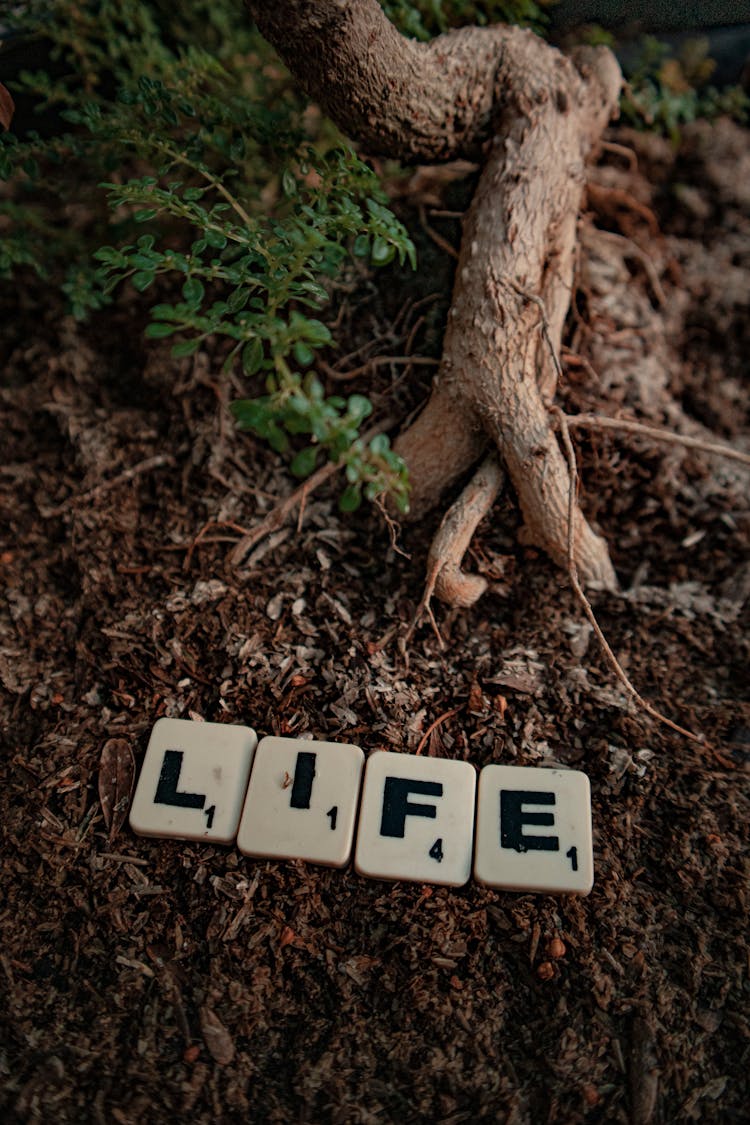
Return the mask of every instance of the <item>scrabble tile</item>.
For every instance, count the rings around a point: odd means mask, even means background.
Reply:
[[[248,727],[162,718],[154,725],[130,812],[130,825],[135,832],[147,836],[200,840],[229,844],[235,838],[257,740],[255,732]]]
[[[468,881],[471,871],[476,775],[473,766],[465,762],[389,752],[374,752],[366,763],[355,857],[355,869],[362,875],[374,878],[404,880],[460,886]]]
[[[351,853],[364,755],[359,746],[288,738],[266,737],[259,743],[238,833],[237,844],[240,851],[249,856],[295,859],[337,867],[346,865]]]
[[[589,781],[585,774],[575,771],[491,765],[482,770],[479,778],[474,876],[477,881],[491,887],[519,891],[588,894],[593,884],[593,859]]]

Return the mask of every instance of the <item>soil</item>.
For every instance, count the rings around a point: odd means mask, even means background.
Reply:
[[[133,293],[83,327],[65,317],[55,294],[28,277],[0,296],[4,611],[0,671],[3,689],[0,1109],[4,1122],[298,1121],[303,1122],[738,1122],[748,1120],[747,836],[750,747],[748,476],[727,462],[630,438],[575,431],[585,510],[608,538],[624,593],[592,596],[599,620],[628,674],[652,704],[703,737],[689,742],[637,712],[605,664],[563,573],[518,541],[519,514],[509,493],[480,528],[467,564],[492,577],[491,591],[470,611],[435,607],[442,644],[427,621],[408,634],[421,594],[426,553],[441,514],[394,531],[375,508],[339,515],[336,478],[308,496],[301,515],[257,544],[239,567],[230,560],[237,543],[294,486],[281,460],[232,425],[226,403],[241,393],[212,352],[179,362],[141,336],[147,313]],[[586,899],[366,881],[352,872],[243,859],[235,849],[136,838],[125,819],[131,753],[140,762],[152,723],[162,715],[252,725],[260,734],[305,735],[381,749],[541,767],[557,763],[587,771],[592,784],[596,880]],[[686,129],[681,147],[615,130],[610,139],[638,150],[638,170],[616,149],[604,154],[592,195],[560,397],[566,408],[628,413],[749,448],[750,224],[748,133],[722,123]],[[457,239],[459,223],[429,210],[461,207],[467,182],[420,174],[397,202],[421,244],[418,274],[353,272],[334,291],[330,315],[340,347],[327,358],[341,372],[379,355],[438,355],[453,262],[419,223],[418,201],[442,238]],[[342,386],[372,393],[378,417],[405,418],[427,391],[430,368],[380,363]],[[99,773],[104,749],[120,774]]]

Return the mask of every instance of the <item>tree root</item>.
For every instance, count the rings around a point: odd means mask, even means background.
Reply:
[[[559,379],[557,357],[570,298],[578,211],[584,184],[584,158],[611,116],[619,90],[619,72],[608,56],[580,55],[580,73],[565,59],[566,97],[545,97],[513,119],[505,133],[494,140],[466,219],[441,365],[429,403],[414,424],[401,435],[394,446],[406,461],[413,484],[412,516],[419,516],[477,461],[488,441],[495,446],[515,488],[524,517],[523,541],[543,548],[561,567],[567,566],[567,505],[570,477],[547,411]],[[614,590],[617,582],[606,545],[578,511],[575,522],[576,565],[584,583]]]
[[[575,594],[581,605],[590,623],[610,667],[628,694],[639,708],[657,721],[692,741],[703,743],[703,738],[674,722],[643,698],[632,683],[616,657],[597,620],[590,602],[580,584],[575,558],[574,522],[576,505],[577,471],[575,454],[569,432],[567,417],[559,410],[554,410],[559,422],[570,471],[570,482],[568,508],[568,575]]]
[[[454,606],[467,607],[473,605],[486,590],[488,583],[482,576],[465,573],[461,568],[461,562],[478,524],[491,508],[502,486],[505,475],[495,454],[490,454],[484,460],[470,482],[446,513],[434,538],[428,556],[426,585],[417,615],[418,620],[429,608],[433,594],[445,602]]]
[[[579,428],[603,431],[607,430],[622,434],[631,434],[658,443],[675,445],[736,461],[750,467],[750,455],[725,444],[691,436],[678,434],[672,431],[641,423],[636,420],[588,413],[574,415],[564,415],[565,423],[569,429]]]

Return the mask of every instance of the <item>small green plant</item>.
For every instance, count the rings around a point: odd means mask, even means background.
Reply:
[[[547,23],[545,8],[550,7],[557,0],[481,0],[475,3],[465,3],[461,0],[381,0],[382,7],[391,20],[402,33],[421,40],[427,40],[452,28],[469,25],[483,26],[493,23],[510,23],[543,31]]]
[[[738,85],[720,90],[709,83],[715,65],[708,55],[708,41],[704,39],[687,40],[682,46],[677,56],[672,55],[669,47],[648,35],[643,41],[639,60],[629,76],[628,87],[621,104],[623,117],[638,127],[665,133],[678,143],[681,126],[699,118],[711,120],[725,114],[744,124],[750,120],[750,98]]]
[[[323,455],[344,465],[348,482],[340,506],[352,511],[361,499],[388,493],[401,511],[409,505],[406,469],[382,434],[364,444],[359,427],[373,409],[364,396],[327,396],[312,369],[318,352],[335,344],[319,313],[331,299],[328,285],[352,254],[380,267],[394,261],[415,266],[415,248],[392,211],[373,171],[328,127],[310,132],[301,102],[270,52],[249,27],[237,34],[237,13],[227,0],[209,6],[194,2],[185,22],[157,2],[38,0],[24,13],[24,25],[51,44],[52,67],[21,76],[21,88],[37,96],[41,108],[58,111],[67,128],[46,139],[34,133],[19,141],[11,132],[0,140],[0,176],[14,186],[0,206],[0,275],[27,266],[60,285],[79,318],[110,303],[123,283],[158,295],[146,333],[151,338],[175,337],[172,355],[188,357],[210,341],[224,341],[224,367],[240,366],[252,396],[233,405],[236,421],[291,457],[292,472],[308,476]],[[56,200],[85,205],[86,223],[71,229],[54,213]],[[189,38],[193,34],[215,49],[197,48]],[[197,32],[202,10],[208,30]]]

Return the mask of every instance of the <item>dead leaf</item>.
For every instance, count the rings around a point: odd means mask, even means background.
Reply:
[[[12,97],[6,87],[0,82],[0,126],[6,130],[10,128],[15,109],[15,105]]]
[[[469,712],[476,714],[481,714],[485,709],[485,699],[481,688],[478,682],[474,681],[471,686],[469,696]]]
[[[287,925],[283,927],[279,939],[279,948],[282,949],[286,946],[296,941],[296,935],[293,929]]]
[[[636,1015],[632,1028],[629,1073],[630,1097],[630,1125],[650,1125],[653,1119],[658,1099],[659,1075],[654,1034],[646,1020]]]
[[[124,823],[130,804],[135,775],[135,763],[133,753],[129,743],[124,739],[115,738],[108,741],[103,748],[100,763],[98,786],[99,798],[105,823],[110,833],[110,844]]]
[[[208,1050],[215,1062],[222,1066],[231,1063],[235,1054],[235,1049],[233,1041],[229,1033],[213,1010],[207,1006],[203,1006],[200,1010],[200,1019],[201,1031]]]

